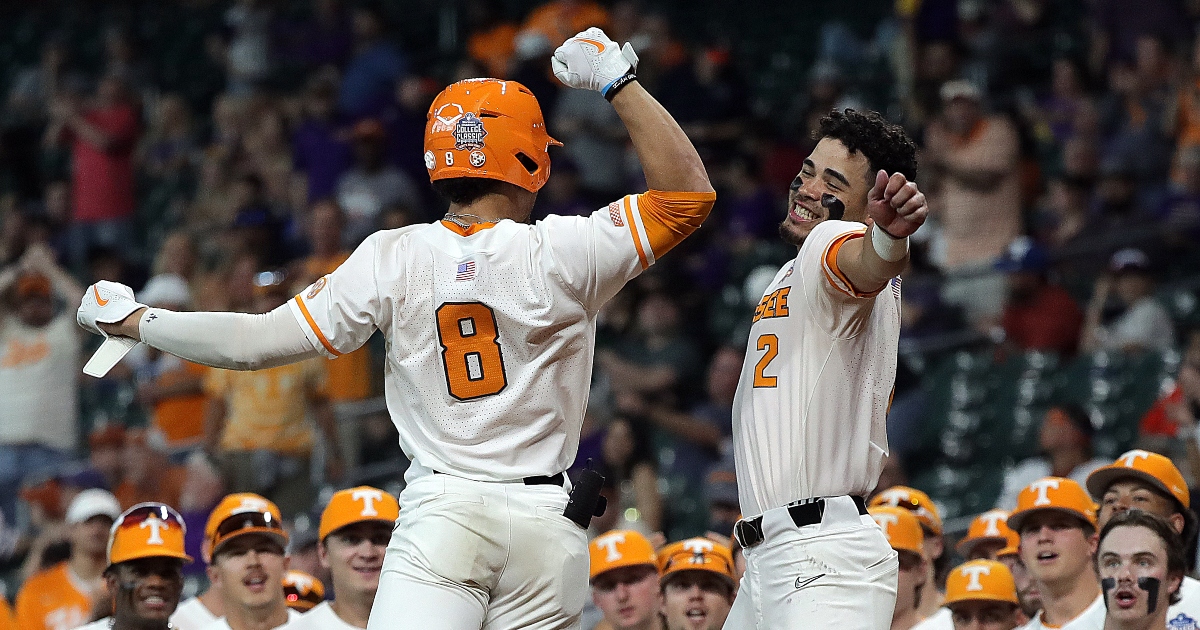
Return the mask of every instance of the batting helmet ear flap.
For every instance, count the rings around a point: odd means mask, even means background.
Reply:
[[[562,145],[548,135],[540,106],[532,92],[519,82],[494,79],[468,79],[451,85],[436,97],[428,112],[425,139],[425,162],[432,181],[454,178],[479,178],[500,180],[536,193],[545,183],[550,173],[549,145]]]

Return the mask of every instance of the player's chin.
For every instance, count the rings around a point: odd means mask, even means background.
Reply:
[[[790,244],[799,247],[816,226],[820,224],[823,220],[809,221],[797,221],[790,214],[778,225],[778,231],[781,239]]]

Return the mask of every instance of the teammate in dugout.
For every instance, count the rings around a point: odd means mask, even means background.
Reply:
[[[656,554],[650,541],[634,530],[611,530],[593,539],[589,544],[591,581],[593,602],[603,614],[602,627],[612,630],[661,630],[659,573]]]
[[[113,598],[113,615],[83,626],[78,630],[170,630],[169,618],[178,605],[183,589],[182,565],[193,560],[184,552],[185,524],[178,512],[164,504],[151,502],[134,505],[118,516],[111,529],[107,551],[108,565],[103,572],[107,587]]]
[[[1095,568],[1100,577],[1104,593],[1106,612],[1102,627],[1106,630],[1150,630],[1187,628],[1168,621],[1169,605],[1178,603],[1180,596],[1179,589],[1186,570],[1185,545],[1171,524],[1162,518],[1140,510],[1132,510],[1115,515],[1101,531]]]
[[[887,451],[885,418],[896,373],[900,319],[899,274],[908,262],[908,238],[924,223],[929,209],[916,185],[916,147],[903,131],[874,113],[834,111],[820,120],[817,144],[792,183],[786,216],[779,229],[782,239],[800,249],[796,258],[779,270],[756,309],[733,411],[734,447],[742,518],[734,532],[745,551],[747,569],[725,629],[810,628],[814,614],[828,627],[888,629],[896,596],[898,557],[868,514],[862,498],[876,486]]]
[[[627,283],[699,227],[716,199],[702,162],[681,127],[635,79],[636,54],[593,27],[568,40],[553,54],[553,72],[569,87],[601,91],[625,124],[651,190],[616,201],[587,217],[553,217],[527,225],[538,192],[550,174],[549,136],[534,94],[517,82],[491,79],[468,80],[451,85],[436,98],[428,113],[424,155],[434,189],[451,202],[443,221],[371,234],[337,270],[313,284],[283,307],[267,314],[177,313],[138,305],[128,287],[103,281],[89,288],[79,312],[80,324],[96,333],[134,339],[200,364],[251,370],[322,355],[333,358],[358,348],[378,329],[388,338],[385,386],[389,410],[411,463],[368,627],[372,629],[563,628],[577,623],[588,591],[588,553],[584,527],[565,516],[569,486],[562,474],[576,456],[592,368],[596,320],[600,308]]]

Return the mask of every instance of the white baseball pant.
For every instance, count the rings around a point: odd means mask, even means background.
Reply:
[[[568,500],[567,490],[559,486],[474,481],[445,474],[435,474],[414,462],[406,477],[409,483],[399,497],[400,513],[385,555],[379,587],[369,619],[368,630],[554,630],[579,628],[581,611],[588,593],[589,558],[585,531],[562,514]]]
[[[744,550],[747,567],[723,630],[782,630],[821,627],[843,630],[886,630],[890,628],[896,598],[898,559],[878,526],[869,515],[860,515],[851,497],[827,498],[821,523],[797,528],[786,508],[775,508],[764,513],[762,524],[764,542]]]

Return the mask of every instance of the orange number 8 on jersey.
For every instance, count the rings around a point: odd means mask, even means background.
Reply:
[[[442,348],[442,357],[449,393],[458,400],[468,400],[496,394],[503,390],[507,384],[495,316],[491,308],[479,302],[463,303],[445,303],[436,310],[439,341]]]

